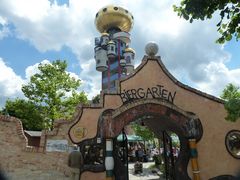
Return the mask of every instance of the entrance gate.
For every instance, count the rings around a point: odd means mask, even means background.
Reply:
[[[179,137],[181,148],[177,161],[173,165],[173,161],[171,157],[166,159],[166,164],[168,164],[168,168],[167,170],[169,179],[184,180],[190,180],[187,171],[187,167],[190,159],[190,155],[189,140],[193,138],[199,141],[202,135],[202,126],[200,121],[195,114],[186,112],[180,109],[174,105],[160,99],[151,99],[143,100],[139,99],[124,105],[117,109],[108,109],[104,111],[101,115],[99,119],[97,136],[113,140],[121,133],[123,128],[130,123],[134,121],[143,121],[145,125],[149,127],[157,136],[165,130],[173,132]],[[113,171],[119,175],[119,177],[114,177],[120,180],[128,178],[127,163],[127,154],[124,154],[120,157],[116,149],[119,149],[127,148],[126,141],[120,145],[115,141],[114,151],[113,155],[114,163],[114,167]],[[168,144],[172,141],[167,141],[168,137],[165,135],[166,144],[165,142],[166,148],[170,149],[171,144]],[[116,146],[120,146],[118,148],[115,147]]]
[[[128,163],[128,141],[127,136],[124,130],[124,128],[121,133],[118,137],[120,137],[118,141],[118,138],[115,138],[113,142],[113,155],[115,163],[114,173],[115,175],[115,180],[129,180]],[[172,144],[172,139],[170,135],[169,135],[167,131],[162,131],[162,139],[164,151],[163,153],[164,157],[165,175],[166,180],[175,180],[174,163],[174,158]]]
[[[151,99],[143,100],[135,100],[116,109],[107,109],[103,111],[99,117],[96,137],[91,139],[84,140],[79,144],[81,152],[85,161],[90,163],[85,163],[81,168],[81,173],[87,170],[94,172],[99,172],[106,171],[106,176],[112,179],[115,173],[115,180],[128,180],[128,165],[127,138],[126,134],[122,131],[124,127],[134,121],[142,122],[155,134],[163,139],[165,143],[165,154],[167,150],[171,151],[171,140],[166,133],[162,134],[163,131],[170,131],[174,133],[178,136],[181,145],[181,149],[176,162],[174,162],[172,155],[169,157],[165,155],[166,159],[165,159],[167,178],[171,180],[190,180],[187,171],[190,158],[190,142],[196,142],[201,139],[203,132],[201,123],[195,114],[183,111],[174,105],[160,99]],[[100,153],[94,153],[89,150],[93,149],[97,149],[93,147],[98,147]],[[122,137],[122,141],[118,142],[117,137],[120,133]],[[195,152],[197,151],[191,148],[191,152]],[[96,158],[87,158],[90,156]]]
[[[172,140],[171,136],[166,132],[168,131],[164,131],[162,132],[163,138],[164,155],[164,160],[165,172],[166,180],[175,180],[174,165],[174,159],[172,145]]]
[[[120,133],[120,140],[116,137],[113,142],[113,154],[115,165],[114,172],[115,176],[115,180],[127,180],[129,179],[128,170],[128,141],[127,136],[123,128],[121,135]]]

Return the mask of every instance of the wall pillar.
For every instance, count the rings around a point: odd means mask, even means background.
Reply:
[[[200,173],[198,163],[198,154],[196,144],[196,139],[189,139],[189,144],[191,156],[191,161],[193,176],[193,180],[200,180]]]
[[[113,175],[114,165],[113,150],[113,143],[112,139],[106,139],[106,155],[105,160],[106,176],[106,180],[114,180],[114,173]]]

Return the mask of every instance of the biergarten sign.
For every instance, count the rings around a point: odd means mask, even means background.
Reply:
[[[176,95],[176,91],[172,92],[166,89],[165,89],[163,85],[155,85],[157,86],[150,87],[146,89],[141,88],[135,89],[123,90],[123,91],[120,95],[122,102],[125,103],[130,102],[137,99],[146,99],[150,98],[159,99],[157,98],[165,100],[173,104],[174,104],[174,100]]]

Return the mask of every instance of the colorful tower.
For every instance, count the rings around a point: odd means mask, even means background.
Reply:
[[[121,7],[115,6],[106,6],[98,11],[96,15],[95,22],[96,29],[101,33],[101,37],[95,38],[95,50],[96,70],[102,72],[102,91],[113,91],[116,89],[116,85],[115,81],[121,78],[126,76],[134,70],[134,61],[135,51],[129,47],[131,41],[129,32],[133,25],[133,18],[132,14],[125,9]]]

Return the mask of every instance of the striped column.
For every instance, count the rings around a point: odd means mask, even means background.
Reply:
[[[112,153],[113,149],[113,143],[112,139],[106,139],[106,153],[105,162],[106,176],[106,180],[113,180],[114,178],[113,172],[114,166],[113,151]]]
[[[191,157],[191,161],[193,176],[193,180],[200,180],[200,173],[198,165],[198,154],[196,144],[196,139],[189,139],[189,144]]]

